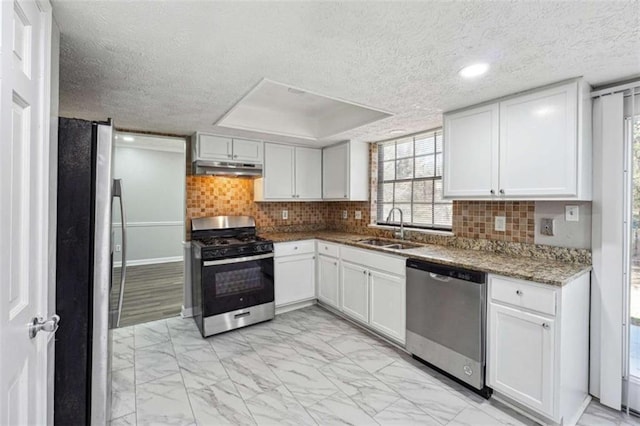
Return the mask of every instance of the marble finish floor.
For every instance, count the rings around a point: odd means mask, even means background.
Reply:
[[[307,308],[279,315],[272,321],[204,339],[200,336],[192,319],[173,318],[114,330],[112,413],[111,425],[323,425],[336,424],[371,425],[530,425],[535,423],[494,400],[485,400],[445,377],[415,361],[407,354],[317,306]],[[579,425],[640,425],[636,419],[592,403],[580,421]]]

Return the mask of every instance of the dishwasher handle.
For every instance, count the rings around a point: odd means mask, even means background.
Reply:
[[[442,275],[431,272],[429,272],[429,276],[433,279],[443,282],[450,282],[452,278],[447,276]]]

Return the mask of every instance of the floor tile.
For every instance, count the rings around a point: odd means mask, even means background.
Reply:
[[[162,343],[148,346],[136,350],[135,357],[136,383],[139,384],[148,382],[172,374],[179,373],[179,369],[171,343],[168,341]]]
[[[116,338],[114,337],[112,345],[112,371],[114,371],[125,368],[129,368],[134,366],[134,353],[135,349],[134,344],[134,335]]]
[[[318,424],[323,425],[359,425],[363,426],[370,425],[377,425],[377,422],[364,411],[354,402],[347,396],[341,393],[337,393],[324,399],[309,407],[308,411]]]
[[[251,352],[241,356],[228,357],[221,360],[223,365],[229,376],[236,386],[241,396],[246,399],[279,386],[281,382],[272,371],[268,365],[254,352]]]
[[[199,389],[189,391],[189,397],[195,418],[198,425],[253,425],[255,423],[245,403],[231,380],[224,380],[216,384]]]
[[[337,392],[338,388],[317,369],[300,360],[285,360],[275,363],[273,369],[274,372],[282,382],[303,406],[307,407]]]
[[[225,369],[211,347],[208,344],[206,348],[194,351],[178,353],[176,356],[185,385],[188,390],[203,388],[229,378]]]
[[[311,364],[316,367],[320,367],[345,356],[339,352],[320,338],[314,334],[305,332],[290,337],[290,342],[293,348]]]
[[[136,426],[136,413],[134,412],[130,414],[110,421],[109,426]]]
[[[111,405],[111,418],[116,419],[136,412],[135,395],[136,391],[135,382],[135,377],[134,368],[131,367],[112,372]]]
[[[399,399],[388,407],[374,416],[374,418],[379,424],[384,425],[410,426],[411,425],[434,426],[440,426],[440,423],[410,402],[404,399]]]
[[[137,425],[140,426],[150,425],[185,426],[194,424],[194,418],[186,391],[180,374],[174,374],[150,382],[138,385],[136,390],[137,420]]]
[[[248,407],[258,425],[289,425],[293,426],[302,425],[315,425],[316,423],[304,408],[288,390],[285,386],[280,386],[274,389],[255,396],[245,401]]]
[[[213,336],[206,339],[213,348],[219,358],[223,359],[228,357],[242,355],[253,351],[251,346],[240,332],[241,331],[233,331]]]
[[[169,328],[170,337],[175,353],[186,352],[202,349],[211,348],[210,344],[205,338],[204,340],[197,329],[190,329],[182,330]]]
[[[465,409],[456,416],[448,425],[453,426],[494,426],[501,423],[498,420],[492,417],[483,411],[476,408],[470,407]]]
[[[170,341],[169,331],[165,319],[157,321],[136,325],[134,329],[135,335],[135,348],[137,349]]]

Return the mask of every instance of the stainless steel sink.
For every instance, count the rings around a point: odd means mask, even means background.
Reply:
[[[357,242],[367,245],[374,246],[382,248],[402,250],[420,247],[420,245],[411,243],[404,242],[400,243],[396,243],[392,241],[387,240],[375,239],[368,239],[364,240],[361,240]]]

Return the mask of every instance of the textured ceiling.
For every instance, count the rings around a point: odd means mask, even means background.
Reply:
[[[393,112],[396,116],[325,139],[324,143],[347,139],[372,141],[390,138],[389,130],[402,129],[409,133],[440,126],[442,112],[575,76],[584,76],[593,86],[640,74],[640,3],[636,1],[614,2],[335,2],[71,1],[53,0],[54,14],[61,29],[61,68],[60,113],[64,116],[92,119],[114,118],[116,127],[187,135],[197,130],[251,136],[255,134],[214,127],[214,123],[264,77],[318,93]],[[472,81],[462,80],[456,73],[461,67],[479,61],[491,62],[489,74]]]

